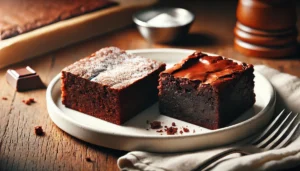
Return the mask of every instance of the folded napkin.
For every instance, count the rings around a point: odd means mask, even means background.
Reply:
[[[225,160],[214,165],[215,166],[210,169],[214,171],[237,170],[248,171],[257,170],[277,170],[293,168],[298,165],[300,165],[300,136],[285,148],[263,152],[246,156],[234,155],[229,159]],[[120,157],[118,160],[118,165],[121,170],[131,170],[164,171],[180,171],[197,170],[200,161],[206,158],[209,150],[201,151],[182,153],[172,153],[166,154],[152,153],[137,151],[130,152],[124,156]],[[277,92],[276,113],[279,113],[282,109],[286,109],[286,111],[291,111],[300,113],[300,80],[298,77],[283,73],[262,65],[257,65],[254,69],[264,75],[273,85]]]

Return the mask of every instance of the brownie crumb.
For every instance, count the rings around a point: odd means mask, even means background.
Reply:
[[[91,158],[90,157],[86,157],[86,161],[88,162],[92,162]]]
[[[148,131],[150,129],[147,128],[146,130]]]
[[[8,98],[6,97],[2,97],[2,100],[8,100]]]
[[[21,101],[27,105],[32,105],[30,104],[37,102],[33,99],[35,98],[30,98],[26,100],[23,100]]]
[[[161,122],[159,121],[154,121],[150,123],[151,129],[158,129],[162,127],[161,124]]]
[[[183,134],[183,131],[181,129],[180,134]]]
[[[158,130],[155,132],[159,132],[160,133],[164,131],[162,130]]]
[[[165,126],[163,127],[167,128],[169,127]]]
[[[43,136],[45,134],[41,126],[37,126],[33,129],[35,129],[35,134],[39,136]]]
[[[176,126],[175,122],[172,122],[172,126]]]
[[[188,128],[184,128],[183,126],[183,131],[185,132],[189,132],[189,129]]]
[[[177,133],[178,128],[172,127],[170,127],[166,129],[167,134],[169,135],[173,135]]]

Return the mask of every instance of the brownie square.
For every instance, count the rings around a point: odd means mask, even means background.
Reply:
[[[159,80],[159,109],[162,114],[188,122],[197,125],[210,129],[217,129],[225,126],[235,119],[245,111],[253,106],[255,102],[253,65],[234,61],[220,56],[210,56],[201,52],[195,52],[171,68],[161,73]]]
[[[61,77],[62,87],[61,85],[62,97],[62,103],[67,107],[90,115],[107,121],[119,125],[125,122],[155,102],[158,97],[158,92],[157,88],[158,84],[159,73],[165,69],[165,64],[157,61],[126,53],[125,51],[115,47],[108,47],[99,50],[90,56],[80,60],[63,69]]]

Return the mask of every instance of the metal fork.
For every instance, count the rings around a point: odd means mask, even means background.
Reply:
[[[267,127],[263,132],[256,135],[249,140],[243,141],[239,143],[232,146],[225,147],[216,149],[216,153],[212,155],[208,158],[202,161],[198,166],[197,170],[202,170],[206,168],[224,157],[234,153],[239,153],[245,155],[252,154],[273,149],[277,149],[282,148],[288,145],[294,138],[294,134],[299,128],[300,123],[298,118],[298,113],[293,115],[292,112],[286,114],[284,109]]]

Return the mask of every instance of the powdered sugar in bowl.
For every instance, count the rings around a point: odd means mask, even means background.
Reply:
[[[184,37],[188,32],[190,27],[194,20],[194,15],[189,11],[185,9],[179,8],[154,8],[150,9],[144,10],[133,15],[133,20],[136,24],[139,31],[144,38],[149,41],[155,43],[171,43],[175,41],[178,41]]]

